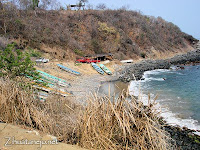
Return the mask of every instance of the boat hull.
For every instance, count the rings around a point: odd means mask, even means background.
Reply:
[[[104,71],[96,64],[95,63],[91,63],[92,67],[100,74],[104,75]]]
[[[112,73],[105,65],[101,64],[100,63],[100,67],[106,74],[111,75],[112,75]]]
[[[78,72],[64,66],[60,64],[57,64],[58,67],[67,72],[77,75],[81,75],[82,74]]]

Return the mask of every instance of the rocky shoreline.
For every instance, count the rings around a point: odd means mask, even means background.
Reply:
[[[200,50],[193,50],[195,51],[191,51],[185,54],[183,54],[177,55],[171,58],[163,60],[144,60],[138,63],[132,64],[124,68],[120,73],[119,79],[124,82],[129,82],[132,80],[138,80],[142,79],[143,74],[146,70],[147,71],[158,69],[168,69],[173,65],[177,65],[191,63],[199,62],[200,60]]]
[[[170,142],[178,148],[175,149],[186,150],[196,150],[200,149],[200,136],[197,135],[192,132],[196,132],[193,130],[191,130],[187,128],[181,128],[177,126],[175,126],[164,124],[163,127],[165,131],[169,133],[169,134],[173,140],[173,141]]]
[[[194,50],[184,54],[177,55],[171,58],[163,60],[144,60],[138,63],[132,64],[128,66],[125,67],[120,73],[119,79],[124,82],[129,82],[132,80],[141,80],[145,71],[148,71],[158,69],[168,69],[173,65],[181,65],[192,64],[200,62],[200,50]],[[172,144],[177,146],[176,150],[177,149],[184,150],[193,150],[200,149],[200,136],[199,136],[193,133],[196,131],[183,127],[185,128],[181,128],[177,126],[168,125],[162,118],[163,124],[164,130],[169,133],[172,139],[173,139]]]

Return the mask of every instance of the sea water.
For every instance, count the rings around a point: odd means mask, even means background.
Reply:
[[[185,66],[185,69],[181,70],[177,70],[173,67],[169,70],[161,70],[161,69],[150,71],[145,72],[144,75],[145,80],[137,81],[131,81],[129,90],[131,94],[136,96],[140,96],[144,104],[148,103],[148,96],[149,92],[152,100],[157,94],[158,96],[156,102],[158,103],[156,107],[161,109],[161,115],[169,124],[174,125],[178,125],[182,127],[187,127],[191,129],[200,130],[200,66]]]

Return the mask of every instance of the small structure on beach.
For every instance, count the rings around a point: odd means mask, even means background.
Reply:
[[[87,55],[84,57],[89,58],[91,59],[103,61],[108,60],[113,60],[113,54],[111,53],[103,53],[105,54],[101,54]]]
[[[133,63],[133,60],[131,59],[127,60],[123,60],[119,62],[123,63]]]

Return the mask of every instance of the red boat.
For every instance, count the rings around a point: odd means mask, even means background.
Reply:
[[[97,60],[85,58],[80,58],[82,59],[77,59],[76,62],[81,63],[93,63],[91,62],[96,63],[101,61],[99,60]]]

